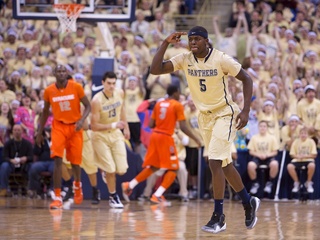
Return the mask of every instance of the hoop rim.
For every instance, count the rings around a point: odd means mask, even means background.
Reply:
[[[65,12],[68,18],[72,16],[76,17],[77,18],[85,7],[85,5],[81,4],[77,4],[73,3],[69,4],[65,3],[62,3],[58,4],[53,4],[53,8],[54,8],[57,14],[58,14],[58,10],[59,11]]]
[[[53,8],[55,11],[57,15],[57,17],[60,23],[62,31],[65,32],[71,32],[71,31],[75,32],[76,30],[76,22],[82,11],[85,7],[85,5],[72,3],[70,4],[61,3],[59,4],[53,4]]]
[[[71,3],[70,4],[66,3],[59,3],[57,4],[53,4],[53,8],[56,9],[63,9],[65,10],[71,7],[71,9],[75,9],[77,7],[79,10],[85,8],[85,5],[81,4]]]

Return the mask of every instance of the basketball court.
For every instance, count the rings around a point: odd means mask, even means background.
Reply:
[[[251,230],[246,229],[244,223],[244,211],[241,203],[227,200],[225,201],[224,212],[226,216],[227,231],[217,234],[212,234],[201,231],[201,226],[205,225],[211,217],[214,202],[207,200],[195,200],[184,204],[174,199],[170,207],[159,206],[145,202],[133,201],[125,205],[124,209],[111,209],[105,199],[98,206],[91,205],[90,200],[85,200],[82,205],[71,205],[70,209],[48,211],[51,199],[44,200],[19,197],[13,198],[0,198],[0,239],[149,239],[155,240],[160,239],[210,239],[214,238],[221,239],[309,239],[320,239],[320,232],[317,224],[320,218],[320,200],[314,200],[303,203],[298,201],[283,201],[263,200],[258,213],[258,222],[255,228]],[[97,36],[100,42],[105,44],[105,52],[112,52],[113,46],[112,39],[106,23],[111,22],[128,22],[134,20],[135,8],[135,0],[13,0],[13,15],[15,19],[25,20],[29,19],[67,21],[68,16],[75,19],[70,28],[79,23],[92,24],[98,31]],[[80,11],[75,15],[76,5],[70,10],[64,5],[59,8],[57,4],[81,4]],[[108,57],[98,66],[114,66],[110,63],[105,64],[106,61],[112,62],[113,54],[104,54]],[[96,76],[97,83],[101,83],[100,76]],[[64,20],[59,19],[64,14]]]
[[[91,205],[90,201],[85,200],[82,205],[72,206],[70,210],[57,210],[49,211],[49,200],[35,200],[24,198],[0,198],[0,222],[1,239],[120,239],[148,239],[152,240],[163,239],[167,240],[174,239],[187,239],[198,240],[215,238],[220,239],[268,239],[272,240],[279,239],[320,239],[320,233],[318,225],[320,200],[303,203],[294,201],[286,202],[262,201],[258,214],[259,221],[253,230],[247,230],[244,225],[244,211],[241,203],[226,200],[224,209],[227,227],[226,231],[216,234],[212,234],[201,231],[201,226],[205,225],[211,216],[213,204],[210,200],[196,200],[185,203],[174,200],[171,207],[163,207],[146,202],[133,201],[125,205],[124,209],[111,209],[106,201],[101,201],[98,206]]]

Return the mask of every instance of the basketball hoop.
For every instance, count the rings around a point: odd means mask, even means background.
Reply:
[[[53,7],[56,13],[60,23],[61,27],[61,31],[67,33],[71,32],[75,32],[77,28],[76,25],[76,21],[79,16],[81,12],[85,6],[81,4],[54,4]]]

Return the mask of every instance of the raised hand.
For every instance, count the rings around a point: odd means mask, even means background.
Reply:
[[[177,32],[173,33],[166,38],[165,41],[167,41],[169,43],[177,43],[181,41],[181,39],[180,39],[182,35],[187,35],[187,33],[185,32]]]

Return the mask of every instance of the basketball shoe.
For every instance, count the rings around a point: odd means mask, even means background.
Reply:
[[[160,204],[164,206],[171,206],[171,202],[166,200],[164,196],[163,195],[159,197],[158,197],[153,194],[150,199],[151,202],[153,203]]]
[[[50,209],[62,209],[63,206],[62,199],[61,197],[55,197],[55,198],[51,204],[50,205]]]
[[[297,193],[299,191],[300,187],[300,182],[294,182],[294,186],[292,190],[293,193]]]
[[[190,201],[188,197],[186,196],[181,196],[181,202],[189,202]]]
[[[120,200],[119,196],[116,194],[113,196],[109,196],[109,206],[112,208],[123,208],[124,206]]]
[[[259,207],[260,203],[260,199],[256,197],[252,196],[251,197],[249,203],[245,204],[243,204],[245,212],[245,224],[247,228],[248,229],[252,229],[256,224],[258,219],[256,215],[256,213]]]
[[[250,193],[254,195],[257,193],[260,186],[260,184],[256,182],[254,183],[253,184],[250,190]]]
[[[129,188],[129,182],[124,182],[120,185],[122,186],[122,190],[123,198],[126,200],[124,201],[130,202],[129,196],[131,195],[132,191],[133,190]]]
[[[83,200],[82,185],[81,181],[80,183],[79,181],[79,186],[76,186],[76,182],[74,182],[73,185],[74,201],[75,204],[81,204]]]
[[[305,182],[305,186],[307,189],[308,194],[309,193],[313,193],[314,192],[313,183],[312,181],[307,181]]]
[[[272,191],[272,187],[273,185],[271,181],[268,181],[265,186],[264,191],[265,192],[270,194]]]
[[[203,231],[213,233],[218,233],[222,231],[226,230],[225,216],[226,215],[222,214],[221,215],[214,212],[211,218],[207,224],[201,228],[202,230]]]
[[[164,196],[157,197],[153,194],[151,198],[150,199],[151,202],[154,203],[158,204],[161,203],[166,202],[166,200]]]
[[[65,202],[69,200],[69,199],[73,199],[74,198],[73,187],[71,186],[69,187],[65,187],[61,193],[61,194],[63,197],[63,202]],[[64,196],[62,195],[64,192]]]
[[[92,190],[92,197],[91,204],[99,204],[101,199],[100,194],[100,190],[95,187],[93,187]]]

